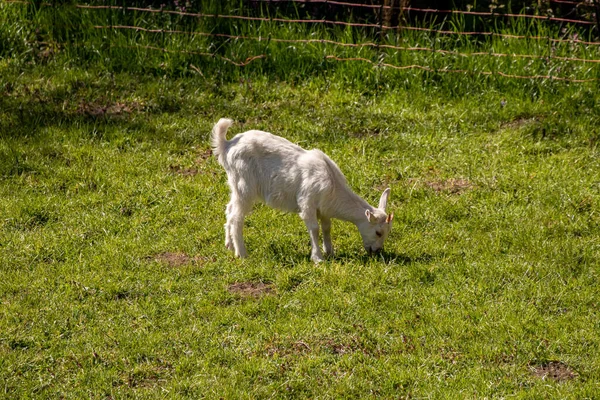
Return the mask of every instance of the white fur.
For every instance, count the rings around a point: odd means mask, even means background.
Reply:
[[[251,210],[254,202],[261,201],[272,207],[290,212],[297,212],[306,224],[311,238],[311,259],[318,263],[323,257],[318,244],[319,234],[319,220],[323,231],[323,245],[326,256],[333,254],[330,232],[332,217],[352,222],[358,227],[365,248],[369,253],[380,250],[391,229],[393,214],[387,215],[385,211],[390,190],[386,189],[381,196],[378,208],[372,207],[348,187],[345,177],[335,163],[320,150],[307,151],[283,138],[261,131],[253,130],[239,134],[227,142],[226,134],[233,121],[228,119],[220,119],[213,129],[211,139],[214,154],[227,173],[232,198],[226,208],[227,221],[225,225],[225,245],[241,258],[247,256],[242,234],[244,218]]]

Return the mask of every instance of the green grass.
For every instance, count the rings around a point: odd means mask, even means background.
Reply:
[[[112,74],[94,69],[31,67],[24,71],[6,59],[0,75],[0,216],[0,387],[6,398],[106,397],[235,398],[292,397],[346,398],[382,397],[451,398],[458,397],[593,398],[599,393],[600,349],[598,314],[600,170],[598,148],[600,120],[597,89],[583,85],[564,86],[562,92],[519,96],[492,90],[463,97],[452,97],[442,90],[383,90],[376,95],[329,81],[309,79],[298,85],[264,79],[242,84],[197,78],[156,78],[150,75]],[[231,133],[253,128],[266,129],[305,146],[324,149],[341,167],[354,190],[375,203],[382,188],[391,186],[395,225],[382,257],[368,258],[362,249],[359,234],[352,225],[335,220],[333,230],[336,258],[315,266],[309,259],[309,237],[299,217],[259,207],[247,218],[245,235],[250,257],[243,261],[233,258],[223,245],[224,208],[228,199],[225,172],[208,153],[208,134],[214,121],[225,116],[238,120]],[[577,375],[567,381],[542,380],[531,370],[552,361],[561,362]],[[231,292],[230,285],[244,282],[266,283],[271,290],[257,297]],[[166,253],[179,253],[180,264],[170,265]]]
[[[90,29],[93,24],[106,24],[107,13],[84,12],[67,5],[55,9],[0,3],[0,137],[0,397],[13,398],[268,398],[595,398],[600,391],[599,280],[600,268],[600,97],[597,83],[571,83],[538,79],[522,80],[476,75],[479,70],[520,74],[557,74],[579,79],[600,78],[598,65],[556,60],[540,61],[422,52],[405,53],[313,45],[298,46],[270,43],[177,38]],[[225,249],[223,223],[228,194],[225,173],[209,152],[208,134],[221,116],[235,119],[230,135],[250,129],[265,129],[308,148],[320,148],[339,164],[355,191],[374,204],[385,187],[393,188],[389,206],[394,213],[394,227],[382,255],[368,258],[354,225],[333,221],[334,258],[315,266],[310,260],[309,236],[299,217],[258,206],[245,222],[245,240],[251,257],[240,261]],[[367,32],[282,25],[225,24],[210,27],[174,19],[112,14],[113,21],[147,26],[295,38],[318,37],[353,43],[374,40]],[[383,39],[403,46],[421,45],[462,52],[483,51],[547,55],[549,47],[536,41],[478,41],[407,33]],[[236,60],[265,51],[268,56],[240,69],[218,59],[118,48],[139,44],[212,51]],[[472,73],[460,74],[377,68],[365,63],[325,61],[327,53],[394,63],[468,69]],[[498,27],[504,33],[559,35],[555,27],[539,24]],[[555,56],[598,58],[597,46],[556,46]],[[541,378],[538,370],[558,366],[569,379]],[[468,29],[465,21],[447,20],[458,30]]]

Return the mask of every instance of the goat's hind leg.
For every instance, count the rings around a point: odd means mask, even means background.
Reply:
[[[230,201],[227,206],[226,209],[226,223],[224,224],[225,232],[225,244],[226,248],[232,251],[235,251],[231,232],[231,228],[230,217],[232,206],[232,201]]]
[[[233,197],[230,203],[231,207],[228,206],[229,211],[228,211],[226,227],[226,235],[229,234],[230,244],[232,244],[236,256],[243,258],[248,257],[243,238],[243,230],[244,218],[253,205],[244,203],[238,196]]]

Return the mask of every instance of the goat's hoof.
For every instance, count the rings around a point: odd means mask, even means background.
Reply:
[[[315,264],[318,264],[324,261],[323,258],[322,258],[318,256],[312,256],[311,259]]]

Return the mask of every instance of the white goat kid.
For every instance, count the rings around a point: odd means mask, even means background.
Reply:
[[[225,134],[234,121],[221,118],[213,128],[211,139],[214,154],[227,173],[232,198],[226,207],[225,245],[239,257],[246,257],[247,253],[243,239],[243,228],[244,218],[251,210],[254,202],[261,201],[272,207],[290,212],[297,212],[305,223],[309,232],[312,246],[311,259],[319,263],[323,258],[319,245],[319,219],[323,230],[324,253],[329,256],[333,254],[331,238],[331,217],[353,222],[359,229],[365,249],[370,253],[380,250],[392,227],[393,214],[385,214],[390,188],[386,189],[382,194],[377,208],[371,206],[348,187],[344,176],[336,164],[320,150],[307,151],[283,138],[261,131],[253,130],[239,134],[227,142]]]

